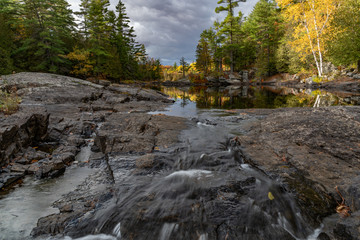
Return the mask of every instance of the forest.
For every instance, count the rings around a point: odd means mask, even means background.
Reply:
[[[262,77],[270,76],[279,73],[290,73],[294,74],[301,73],[316,75],[320,77],[324,76],[323,70],[325,63],[331,63],[338,67],[356,68],[360,69],[360,0],[303,0],[299,1],[289,0],[259,0],[250,15],[246,17],[240,12],[236,13],[234,9],[240,5],[241,0],[220,0],[216,9],[216,13],[225,12],[227,17],[222,21],[215,21],[212,27],[202,32],[196,50],[196,67],[206,75],[218,75],[225,69],[232,72],[252,68],[256,70],[257,76]]]
[[[84,78],[97,78],[108,79],[114,82],[130,79],[150,80],[159,79],[160,75],[160,60],[148,58],[144,45],[137,42],[134,30],[130,25],[130,20],[127,15],[124,3],[120,0],[116,7],[116,11],[109,10],[110,0],[81,0],[80,11],[74,13],[66,0],[0,0],[0,74],[8,74],[13,72],[28,71],[47,72],[68,75]]]
[[[193,78],[211,75],[216,77],[222,75],[224,71],[232,72],[247,69],[254,69],[258,77],[265,77],[280,73],[303,73],[323,77],[324,64],[331,63],[337,67],[360,68],[360,0],[305,0],[301,1],[285,0],[259,0],[250,15],[245,17],[241,11],[235,12],[244,0],[220,0],[214,12],[226,14],[225,20],[214,22],[212,27],[202,32],[196,50],[196,62],[189,65],[185,62],[172,66],[162,66],[159,59],[154,59],[148,56],[144,45],[137,42],[135,32],[127,15],[124,3],[120,0],[115,11],[109,10],[110,0],[81,0],[80,11],[73,13],[67,0],[0,0],[0,74],[24,71],[57,73],[87,79],[95,78],[108,79],[115,83],[125,80],[142,80],[149,81],[161,79],[168,80],[180,79],[185,76],[184,70],[190,71]]]

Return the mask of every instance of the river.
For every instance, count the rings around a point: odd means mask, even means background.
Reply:
[[[69,236],[55,236],[47,239],[158,239],[162,240],[177,239],[195,239],[199,240],[220,239],[315,239],[321,230],[321,225],[311,225],[301,214],[292,194],[287,192],[280,179],[273,179],[245,163],[235,136],[244,134],[245,125],[253,121],[259,121],[262,117],[239,116],[233,113],[232,109],[295,107],[312,107],[320,95],[320,106],[345,105],[360,105],[359,94],[339,93],[332,93],[316,90],[308,90],[238,87],[215,89],[201,87],[189,88],[170,88],[162,87],[161,90],[176,100],[174,104],[163,111],[152,112],[148,114],[162,114],[188,118],[193,124],[180,135],[181,143],[177,146],[159,153],[160,167],[154,171],[138,174],[130,174],[135,168],[135,159],[130,156],[110,156],[110,164],[114,169],[118,169],[114,176],[115,180],[116,196],[95,213],[89,215],[76,231],[68,232]],[[31,177],[26,178],[21,187],[17,188],[0,200],[0,222],[1,239],[22,239],[29,235],[38,218],[58,212],[51,204],[63,195],[73,190],[75,185],[91,175],[93,170],[74,165],[67,169],[65,175],[57,179],[47,180],[35,180]],[[85,161],[89,156],[88,147],[78,156],[78,161]]]

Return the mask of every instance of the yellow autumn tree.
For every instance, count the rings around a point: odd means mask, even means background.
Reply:
[[[276,0],[280,8],[282,8],[282,12],[284,19],[290,23],[294,28],[292,32],[293,37],[289,44],[299,55],[303,61],[309,54],[312,54],[317,68],[318,74],[321,78],[323,74],[323,64],[324,54],[326,53],[325,42],[326,31],[329,31],[329,26],[335,12],[338,8],[343,0],[301,0],[297,1],[291,0]]]
[[[70,73],[78,77],[85,77],[85,78],[90,76],[93,74],[94,64],[90,59],[90,52],[86,50],[80,50],[79,48],[75,47],[75,49],[64,57],[68,59],[73,62],[73,69]]]

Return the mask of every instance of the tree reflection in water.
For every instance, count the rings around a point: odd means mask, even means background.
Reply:
[[[217,109],[236,109],[259,108],[270,108],[293,107],[312,107],[314,104],[317,96],[320,95],[321,102],[320,106],[351,105],[360,105],[360,94],[348,94],[344,93],[334,94],[324,91],[304,89],[281,88],[261,87],[237,86],[232,86],[216,88],[211,88],[203,86],[197,86],[195,87],[176,88],[174,87],[164,87],[162,91],[176,100],[181,100],[181,106],[184,107],[190,102],[188,101],[196,102],[196,107],[200,109],[216,108]],[[355,98],[354,102],[351,98]]]

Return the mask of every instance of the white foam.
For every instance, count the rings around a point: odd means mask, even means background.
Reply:
[[[211,175],[212,172],[211,171],[203,170],[197,170],[193,169],[191,170],[186,170],[178,171],[174,172],[166,177],[166,179],[169,179],[175,177],[181,177],[198,178],[205,177],[209,175]]]
[[[208,240],[208,234],[207,233],[205,234],[200,235],[199,239],[197,240]]]
[[[169,240],[171,235],[174,230],[176,230],[178,225],[174,223],[165,223],[162,228],[159,236],[159,240]]]
[[[119,239],[115,237],[110,235],[103,234],[100,234],[96,235],[90,235],[79,238],[73,239],[69,238],[69,239],[74,240],[117,240]],[[64,239],[67,240],[67,238]]]
[[[121,223],[119,222],[115,227],[113,231],[113,234],[117,236],[117,238],[121,239]]]

